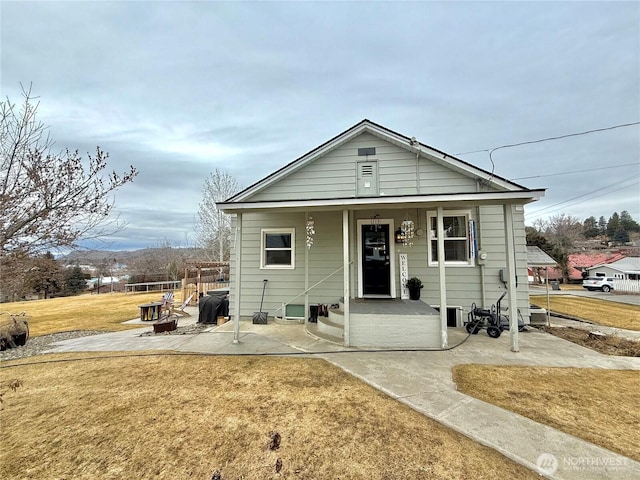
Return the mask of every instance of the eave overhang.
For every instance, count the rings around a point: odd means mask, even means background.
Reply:
[[[427,208],[431,206],[457,207],[461,206],[478,205],[527,204],[538,200],[544,196],[545,189],[528,190],[497,192],[407,195],[401,196],[360,197],[340,198],[249,202],[220,202],[216,204],[217,208],[226,213],[256,212],[270,210],[302,211],[333,210],[352,210],[374,208]]]

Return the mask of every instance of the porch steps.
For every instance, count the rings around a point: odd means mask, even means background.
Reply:
[[[308,330],[319,337],[332,342],[340,344],[344,343],[344,315],[342,307],[342,303],[339,303],[339,308],[328,308],[328,317],[319,316],[316,324],[309,323],[310,328]],[[310,330],[314,329],[315,333]]]
[[[344,340],[342,336],[340,337],[335,336],[322,332],[319,328],[319,324],[313,323],[306,323],[306,329],[307,333],[313,337],[333,343],[339,345],[344,345]]]
[[[331,321],[328,317],[319,317],[317,324],[319,332],[336,337],[340,338],[344,338],[344,325],[342,324]]]

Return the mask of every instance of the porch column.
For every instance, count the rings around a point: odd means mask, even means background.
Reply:
[[[343,210],[342,220],[343,226],[343,276],[344,318],[344,344],[347,348],[350,344],[350,286],[349,263],[349,214],[348,210]]]
[[[239,337],[240,325],[239,327],[240,315],[241,269],[242,230],[241,228],[242,222],[242,213],[238,213],[236,217],[236,230],[234,242],[235,254],[235,283],[234,288],[235,300],[233,312],[234,327],[233,334],[233,344],[237,344],[240,343]]]
[[[444,234],[443,219],[443,208],[439,205],[437,208],[437,240],[438,262],[439,285],[440,293],[440,316],[441,338],[441,348],[448,348],[447,318],[447,307],[446,284],[445,259]]]
[[[309,248],[305,245],[305,254],[304,261],[305,261],[304,284],[305,291],[304,298],[304,318],[303,323],[306,324],[309,317],[309,296],[308,292],[309,288]],[[305,213],[305,227],[309,217],[309,213],[307,210]],[[283,312],[283,316],[287,313]]]
[[[519,339],[518,324],[517,303],[516,280],[516,273],[515,250],[514,239],[513,216],[512,205],[506,204],[503,206],[504,212],[505,243],[506,249],[506,260],[508,276],[508,283],[507,283],[509,303],[509,322],[511,342],[511,349],[514,353],[519,351]]]

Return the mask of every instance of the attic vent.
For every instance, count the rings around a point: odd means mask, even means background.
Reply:
[[[356,192],[357,196],[373,196],[378,194],[378,166],[376,160],[363,162],[358,162],[357,169],[358,178],[357,179],[357,188]]]
[[[368,147],[364,148],[358,148],[358,156],[365,156],[374,155],[376,154],[376,150],[375,147]]]

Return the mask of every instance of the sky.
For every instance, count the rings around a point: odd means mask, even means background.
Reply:
[[[152,247],[168,242],[175,246],[192,246],[195,241],[194,227],[206,177],[216,169],[224,170],[245,188],[365,118],[490,171],[494,162],[496,174],[531,188],[547,188],[545,199],[525,207],[527,225],[564,212],[581,220],[626,210],[640,222],[640,126],[635,125],[537,143],[486,151],[497,147],[640,122],[640,2],[24,2],[0,2],[0,84],[3,100],[20,101],[22,82],[40,99],[39,117],[48,127],[57,147],[93,153],[98,145],[109,153],[109,168],[123,173],[132,164],[141,172],[135,180],[115,193],[115,212],[127,225],[120,233],[88,247],[118,250]]]

